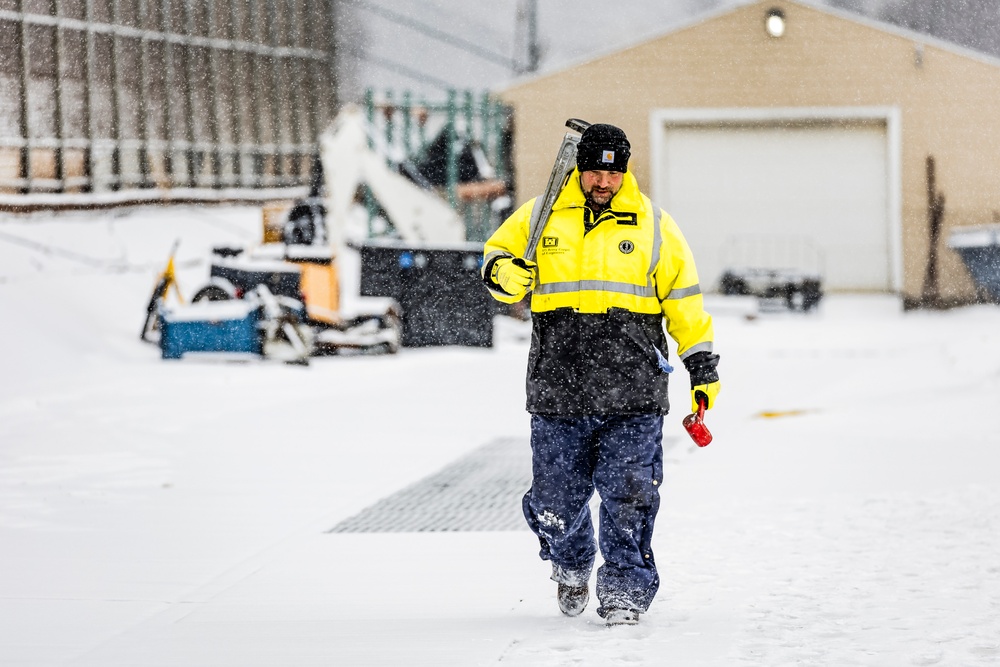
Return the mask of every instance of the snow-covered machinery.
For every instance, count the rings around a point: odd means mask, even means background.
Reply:
[[[388,217],[400,240],[410,244],[463,244],[466,237],[464,224],[455,210],[432,190],[420,187],[411,179],[389,168],[385,148],[378,149],[379,143],[359,108],[350,104],[340,113],[331,126],[320,138],[321,157],[327,193],[327,222],[333,248],[342,247],[350,239],[344,238],[350,227],[351,209],[360,186],[365,185]]]
[[[725,295],[755,296],[763,308],[775,307],[806,312],[811,310],[817,306],[822,297],[821,280],[819,274],[790,269],[731,268],[725,271],[720,280],[720,292]]]
[[[479,281],[482,244],[465,242],[465,225],[455,210],[433,190],[393,170],[358,107],[348,106],[320,138],[320,160],[315,166],[310,194],[283,214],[277,227],[264,218],[264,243],[251,248],[218,247],[213,250],[209,281],[194,293],[191,305],[163,310],[161,286],[154,294],[142,338],[150,340],[158,327],[164,356],[179,357],[186,351],[257,351],[289,361],[301,361],[313,354],[396,352],[400,345],[450,344],[488,346],[492,344],[492,303]],[[360,296],[385,297],[375,311],[355,307],[348,314],[341,299],[341,265],[349,247],[361,256]],[[359,209],[356,203],[360,187],[365,186],[395,231],[394,238],[372,242],[352,224]],[[246,312],[209,305],[233,300],[250,300],[258,304]]]
[[[359,107],[347,106],[319,141],[327,194],[327,221],[333,247],[342,249],[349,243],[361,253],[360,296],[390,297],[400,304],[402,315],[402,344],[406,346],[445,345],[492,346],[494,304],[482,287],[480,275],[482,243],[466,242],[466,225],[455,210],[399,156],[389,156],[390,150],[371,129]],[[355,228],[352,235],[352,212],[357,212],[356,195],[364,185],[394,232],[393,236],[374,240]]]
[[[722,249],[722,257],[725,268],[720,278],[719,291],[725,295],[753,296],[762,310],[787,310],[807,312],[817,307],[823,296],[823,254],[810,238],[796,235],[743,234],[727,237]]]

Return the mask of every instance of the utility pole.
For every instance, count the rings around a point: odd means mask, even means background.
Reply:
[[[541,50],[538,37],[537,0],[520,0],[516,14],[515,37],[515,48],[517,52],[515,59],[515,71],[519,74],[530,73],[538,70]]]
[[[537,72],[540,58],[540,48],[538,38],[538,22],[537,15],[538,5],[537,0],[526,0],[527,4],[527,31],[528,35],[527,54],[528,55],[526,72]]]

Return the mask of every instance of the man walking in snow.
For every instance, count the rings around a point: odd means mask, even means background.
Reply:
[[[664,323],[691,378],[693,410],[700,400],[712,408],[720,387],[710,314],[706,313],[691,251],[674,221],[641,193],[628,165],[630,145],[624,132],[613,125],[595,124],[585,129],[578,145],[577,163],[544,225],[535,263],[522,260],[528,243],[529,223],[535,199],[524,204],[491,236],[484,249],[483,278],[495,299],[514,304],[531,291],[532,335],[527,371],[527,411],[531,413],[532,485],[523,500],[524,515],[541,544],[540,558],[551,561],[560,610],[571,617],[582,613],[589,600],[589,581],[597,550],[588,502],[596,489],[601,499],[599,544],[604,562],[597,572],[598,612],[609,625],[634,624],[648,608],[660,584],[650,544],[662,478],[662,426],[668,410],[668,364]]]

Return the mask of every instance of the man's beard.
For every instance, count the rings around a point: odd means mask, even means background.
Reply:
[[[610,207],[610,203],[614,196],[618,192],[611,192],[604,203],[600,203],[594,198],[593,189],[592,190],[584,193],[586,203],[590,209],[597,213],[602,212]]]

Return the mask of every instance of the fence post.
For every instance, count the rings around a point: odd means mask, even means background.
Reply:
[[[200,166],[196,157],[196,138],[194,126],[195,119],[194,102],[194,86],[195,76],[191,37],[195,34],[193,10],[191,0],[183,0],[184,10],[184,37],[182,43],[185,77],[184,86],[185,100],[185,135],[187,142],[186,158],[188,187],[195,188],[198,184],[198,171]]]
[[[369,127],[373,127],[375,118],[374,101],[374,92],[372,88],[366,88],[364,96],[365,115],[369,125]],[[372,141],[370,135],[368,138],[368,145],[370,149],[372,146]]]
[[[394,97],[391,90],[387,90],[385,94],[385,100],[383,108],[383,117],[385,125],[384,132],[386,144],[387,148],[391,150],[395,137],[395,116]]]
[[[369,149],[374,147],[372,135],[370,134],[374,131],[375,121],[375,111],[374,92],[372,88],[367,88],[364,95],[364,101],[366,112],[366,116],[368,123],[368,132],[367,141]],[[364,201],[368,216],[368,237],[373,236],[373,231],[372,224],[377,213],[376,203],[370,190],[365,184],[364,189]]]
[[[266,14],[266,36],[265,41],[269,49],[270,69],[270,92],[272,112],[272,134],[275,146],[274,153],[274,186],[279,187],[286,185],[285,155],[284,102],[281,87],[283,80],[284,61],[277,51],[281,48],[280,37],[277,23],[279,19],[276,0],[266,0],[265,4]]]
[[[464,93],[463,107],[465,119],[465,133],[464,140],[459,144],[464,151],[465,146],[472,143],[475,138],[475,126],[473,108],[473,94],[471,89],[466,89]],[[468,201],[461,205],[462,209],[461,211],[465,223],[467,238],[475,240],[478,228],[478,224],[477,215],[479,206],[474,201]]]
[[[145,32],[149,11],[147,0],[139,0],[139,22],[144,30],[139,42],[140,53],[139,62],[139,86],[140,92],[138,98],[139,112],[138,133],[141,144],[138,149],[139,188],[151,188],[154,184],[151,178],[152,172],[149,121],[149,106],[148,101],[151,96],[151,92],[149,72],[150,67],[149,58],[149,42]]]
[[[20,86],[20,95],[18,111],[19,126],[21,137],[21,147],[19,153],[19,180],[22,182],[18,192],[25,195],[31,191],[31,174],[30,163],[31,145],[29,112],[30,65],[29,56],[29,50],[26,43],[28,35],[23,15],[23,0],[19,0],[16,5],[16,10],[22,17],[16,24],[17,35],[15,39],[19,62]]]
[[[504,128],[506,117],[506,110],[503,105],[499,100],[494,100],[494,112],[493,116],[494,124],[494,131],[496,144],[495,153],[498,178],[506,182],[507,178],[507,162],[506,145],[504,135]]]
[[[54,29],[54,42],[53,46],[55,62],[54,71],[54,106],[53,110],[56,142],[55,155],[55,177],[58,183],[56,192],[65,192],[66,186],[65,153],[64,113],[63,96],[64,89],[62,68],[65,60],[63,50],[63,35],[60,26],[56,25]],[[59,0],[52,0],[53,12],[58,16],[62,14]]]
[[[264,105],[264,97],[260,90],[263,83],[263,56],[257,53],[249,52],[246,56],[251,77],[251,81],[259,85],[249,85],[249,92],[251,128],[254,145],[251,151],[251,174],[253,187],[260,188],[264,186],[265,178],[264,153],[262,149],[262,139],[263,135],[262,116]],[[262,9],[254,2],[248,2],[246,6],[248,13],[247,19],[250,26],[250,32],[252,40],[260,40],[262,32]]]
[[[418,152],[423,152],[427,144],[426,129],[426,124],[428,113],[428,104],[425,98],[422,97],[419,102],[420,108],[418,120],[418,139],[419,143]]]
[[[163,125],[164,131],[164,140],[162,152],[164,178],[169,187],[174,188],[177,184],[174,171],[175,131],[173,101],[172,97],[175,77],[174,60],[174,49],[172,43],[168,40],[163,40],[163,96],[162,100],[164,119]],[[166,33],[170,30],[171,0],[163,0],[160,11],[158,27],[162,33]]]
[[[121,74],[121,61],[119,27],[121,24],[119,6],[119,0],[111,0],[111,20],[114,27],[111,33],[111,60],[109,69],[111,80],[111,132],[113,136],[113,146],[111,158],[112,177],[111,190],[117,191],[127,184],[123,174],[121,156],[122,151],[121,94],[120,88]]]
[[[93,84],[96,46],[92,22],[93,18],[93,0],[85,0],[84,7],[84,13],[86,25],[84,50],[83,89],[83,96],[81,106],[81,121],[86,137],[86,146],[84,154],[84,172],[88,180],[81,191],[88,193],[93,193],[97,191],[94,115],[94,95]]]
[[[466,90],[464,94],[465,134],[465,139],[468,141],[472,141],[475,135],[474,130],[473,96],[473,95],[471,90]]]
[[[447,134],[446,149],[446,178],[448,202],[452,207],[457,209],[457,194],[456,189],[458,174],[457,156],[455,150],[457,139],[456,125],[457,109],[457,94],[455,89],[449,89],[447,103],[447,121],[446,130]]]
[[[481,94],[479,116],[480,114],[480,141],[483,151],[491,161],[495,163],[495,157],[491,149],[490,143],[492,132],[492,110],[489,93],[485,91]]]
[[[403,149],[407,158],[411,157],[413,152],[412,147],[412,111],[411,94],[409,90],[403,92],[402,102],[403,122]]]
[[[231,145],[230,162],[233,173],[233,185],[238,188],[243,186],[243,144],[244,134],[241,120],[240,103],[242,96],[239,88],[238,51],[232,49],[226,54],[229,67],[226,75],[230,78],[231,91],[228,111],[229,117]],[[236,42],[239,38],[235,18],[238,14],[238,5],[237,0],[230,0],[228,7],[228,12],[231,18],[227,23],[227,33],[226,38],[232,42]]]

